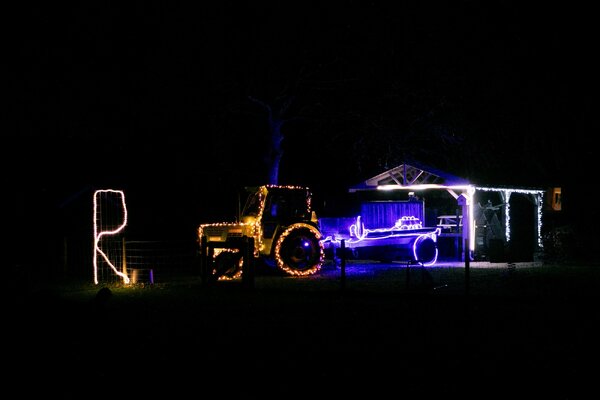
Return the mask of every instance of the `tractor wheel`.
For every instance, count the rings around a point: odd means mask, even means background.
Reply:
[[[324,256],[324,252],[323,247],[320,241],[321,237],[320,232],[312,225],[301,223],[290,225],[279,237],[276,243],[274,253],[278,268],[290,275],[308,275],[313,274],[319,270],[323,262]]]

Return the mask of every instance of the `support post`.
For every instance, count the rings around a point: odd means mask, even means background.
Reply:
[[[465,258],[465,294],[469,296],[470,282],[470,257],[469,242],[468,244],[469,238],[467,237],[464,242],[464,246],[465,252],[464,250]]]
[[[340,264],[341,272],[340,280],[341,290],[345,290],[346,286],[346,267],[345,246],[345,239],[342,239],[341,242],[340,250],[341,254],[341,260]]]
[[[470,195],[463,193],[457,198],[458,205],[462,206],[463,238],[463,249],[462,253],[464,258],[465,268],[465,294],[469,295],[470,275],[470,260],[471,256],[470,239],[472,233],[471,230],[472,226],[471,219],[470,207],[472,199]]]
[[[127,272],[126,253],[126,240],[124,236],[122,239],[122,273],[126,275],[128,275]]]

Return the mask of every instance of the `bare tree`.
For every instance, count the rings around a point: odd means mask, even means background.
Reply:
[[[282,130],[283,126],[288,120],[287,113],[294,99],[294,96],[283,96],[276,98],[272,105],[264,101],[251,96],[247,96],[250,100],[261,107],[266,113],[270,142],[265,159],[267,163],[268,173],[268,183],[275,185],[279,183],[279,175],[280,165],[283,154],[282,144],[284,137]]]

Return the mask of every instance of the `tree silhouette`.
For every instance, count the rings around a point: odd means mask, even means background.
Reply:
[[[274,104],[270,104],[254,97],[248,96],[251,101],[259,106],[266,112],[267,118],[267,125],[270,139],[268,148],[266,149],[265,160],[267,165],[268,175],[268,184],[278,185],[279,181],[279,173],[281,160],[283,155],[282,142],[284,138],[282,131],[282,127],[287,121],[287,113],[293,100],[293,96],[282,96],[275,99]]]
[[[407,87],[397,82],[385,79],[369,82],[357,75],[323,79],[330,75],[329,71],[320,70],[309,79],[302,75],[285,85],[280,95],[268,100],[248,95],[249,102],[260,107],[261,113],[259,118],[265,118],[269,141],[262,150],[267,168],[268,183],[277,184],[281,183],[282,163],[285,152],[291,160],[306,160],[307,154],[291,154],[305,150],[295,150],[294,146],[284,146],[284,141],[292,142],[295,132],[314,147],[313,156],[324,163],[328,159],[338,161],[358,173],[377,173],[412,159],[444,166],[457,162],[458,158],[469,152],[469,148],[458,149],[464,142],[465,130],[462,124],[460,105],[448,100],[445,95]]]

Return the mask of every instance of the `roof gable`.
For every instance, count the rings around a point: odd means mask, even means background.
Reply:
[[[467,180],[430,167],[426,167],[421,165],[409,164],[405,163],[366,180],[362,183],[351,188],[350,191],[375,189],[379,186],[388,185],[408,186],[421,185],[440,185],[444,186],[461,185],[467,185],[471,183]]]

